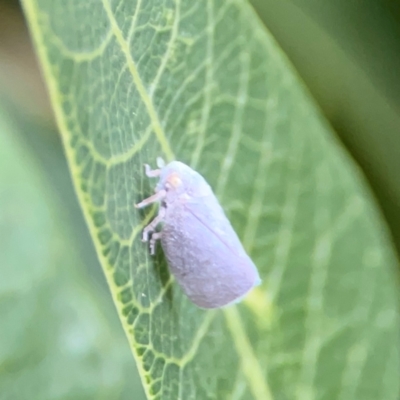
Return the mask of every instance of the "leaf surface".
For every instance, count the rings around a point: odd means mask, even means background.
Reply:
[[[360,175],[336,140],[282,53],[246,2],[221,0],[130,1],[24,0],[23,3],[45,74],[78,195],[115,302],[136,359],[148,397],[158,399],[353,399],[397,399],[399,374],[397,300],[394,273],[396,262],[385,228]],[[161,250],[153,259],[140,239],[141,230],[155,214],[155,210],[138,211],[132,206],[151,193],[155,183],[144,176],[143,163],[154,165],[157,155],[169,160],[176,158],[191,165],[207,178],[260,271],[263,282],[241,305],[218,311],[202,311],[188,301],[169,275]]]

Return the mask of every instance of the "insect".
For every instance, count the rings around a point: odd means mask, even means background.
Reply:
[[[139,209],[156,202],[160,203],[158,215],[143,229],[143,242],[150,241],[150,253],[154,255],[157,240],[161,240],[161,244],[167,259],[170,270],[190,300],[201,308],[219,308],[239,301],[255,286],[261,283],[257,268],[247,254],[208,183],[201,175],[182,162],[173,161],[166,165],[159,157],[157,163],[159,169],[152,170],[148,164],[144,165],[147,177],[159,177],[159,181],[155,189],[155,194],[135,205]],[[162,223],[161,231],[155,230]]]

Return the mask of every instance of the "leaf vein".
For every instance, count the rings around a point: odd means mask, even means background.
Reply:
[[[204,88],[204,98],[201,116],[201,121],[196,144],[192,157],[191,162],[192,167],[196,169],[198,163],[200,158],[201,152],[204,147],[206,129],[208,123],[211,106],[211,92],[213,77],[213,71],[211,65],[213,58],[214,37],[213,4],[213,0],[207,0],[207,11],[209,22],[207,31],[206,66],[206,72]]]
[[[258,360],[250,344],[239,313],[236,307],[231,307],[224,310],[224,314],[228,328],[231,333],[239,358],[241,362],[244,374],[255,399],[258,400],[273,400],[273,398],[268,384],[267,379],[262,370]]]
[[[242,131],[242,117],[248,94],[248,89],[250,64],[249,55],[246,51],[242,56],[242,65],[243,65],[240,77],[238,96],[238,102],[232,124],[232,130],[226,153],[223,159],[220,176],[218,180],[216,192],[217,192],[220,198],[222,198],[229,174],[233,164],[240,140],[240,138]]]
[[[169,160],[173,160],[175,157],[159,119],[158,114],[153,103],[146,90],[135,63],[130,52],[129,46],[122,33],[113,14],[108,1],[106,0],[102,0],[103,5],[107,15],[111,23],[112,29],[115,36],[127,61],[128,67],[131,73],[133,80],[149,114],[154,131],[164,153]]]

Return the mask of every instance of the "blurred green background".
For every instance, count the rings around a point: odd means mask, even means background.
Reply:
[[[62,148],[49,103],[18,2],[10,0],[0,0],[0,251],[5,256],[0,267],[0,315],[4,329],[0,329],[0,399],[93,399],[145,399],[129,348],[116,314],[74,194]],[[366,175],[391,230],[394,244],[400,252],[400,81],[400,2],[394,0],[362,1],[329,0],[322,2],[307,0],[280,1],[252,0],[253,5],[288,57],[337,133]]]

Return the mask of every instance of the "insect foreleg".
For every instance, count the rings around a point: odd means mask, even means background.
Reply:
[[[144,200],[137,204],[135,204],[135,207],[138,208],[142,208],[147,206],[155,202],[158,202],[164,199],[166,195],[166,191],[165,190],[161,190]]]
[[[146,175],[149,177],[158,177],[160,174],[160,169],[151,170],[151,168],[148,164],[144,164],[145,170]]]

